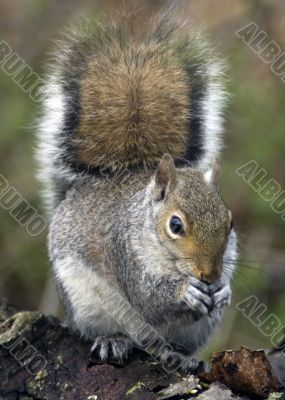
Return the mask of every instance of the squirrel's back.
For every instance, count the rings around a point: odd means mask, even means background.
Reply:
[[[201,38],[178,17],[167,13],[153,19],[142,29],[137,29],[132,22],[132,16],[123,16],[105,25],[91,24],[81,31],[73,33],[71,38],[59,45],[46,88],[44,107],[45,114],[40,124],[38,157],[41,164],[41,179],[45,185],[49,206],[54,208],[63,197],[66,190],[79,180],[89,179],[103,170],[111,173],[122,169],[153,168],[165,153],[171,154],[178,163],[189,162],[194,166],[207,169],[221,149],[222,115],[225,95],[222,85],[223,68],[220,62],[216,60]]]

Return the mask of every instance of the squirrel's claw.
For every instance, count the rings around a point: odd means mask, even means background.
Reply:
[[[230,305],[231,301],[231,289],[229,284],[225,284],[217,290],[213,295],[214,303],[214,307],[221,308]]]
[[[220,309],[230,304],[231,300],[231,289],[229,284],[219,281],[209,286],[200,281],[195,278],[191,277],[189,280],[189,285],[186,291],[184,298],[184,303],[186,303],[189,309],[193,311],[195,314],[202,315],[208,315],[214,308]]]
[[[187,374],[192,374],[197,375],[203,372],[208,372],[209,370],[209,365],[204,361],[199,361],[194,358],[188,357],[184,359],[184,361],[180,368],[181,372]]]
[[[90,358],[88,363],[88,367],[97,364],[103,364],[107,363],[115,366],[120,367],[127,363],[130,359],[132,348],[132,344],[131,340],[126,337],[121,336],[109,337],[111,338],[98,336],[96,339],[91,349],[91,353]]]
[[[213,301],[208,294],[208,288],[201,282],[194,278],[190,278],[189,285],[186,292],[184,297],[184,301],[191,310],[201,315],[208,315],[213,305]]]

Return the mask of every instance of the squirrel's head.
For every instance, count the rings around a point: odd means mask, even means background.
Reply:
[[[216,161],[208,172],[204,173],[196,169],[188,168],[175,168],[173,159],[170,155],[165,154],[159,164],[150,186],[153,199],[153,212],[152,216],[155,220],[154,228],[158,234],[160,244],[164,246],[169,256],[184,273],[190,273],[199,279],[211,283],[221,276],[223,268],[223,258],[233,225],[231,213],[225,206],[219,194],[218,185],[219,168]]]

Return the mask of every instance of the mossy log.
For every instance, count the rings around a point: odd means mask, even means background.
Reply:
[[[66,400],[115,400],[188,399],[194,396],[198,399],[203,400],[241,399],[224,386],[220,384],[212,384],[206,390],[197,377],[190,376],[186,377],[176,372],[168,374],[160,367],[159,363],[141,353],[137,353],[131,363],[121,368],[111,365],[95,365],[89,368],[88,363],[90,344],[80,340],[55,318],[45,316],[37,312],[19,312],[11,305],[6,302],[1,302],[0,310],[0,400]]]

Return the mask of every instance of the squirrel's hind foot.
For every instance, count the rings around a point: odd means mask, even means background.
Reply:
[[[90,366],[96,364],[111,364],[117,366],[122,366],[129,362],[132,351],[133,345],[130,339],[126,337],[120,335],[112,337],[103,337],[101,336],[97,337],[91,349],[91,354],[88,365]]]
[[[199,361],[193,358],[189,357],[190,358],[186,357],[184,361],[180,367],[180,371],[183,373],[188,374],[192,374],[197,375],[203,372],[208,372],[209,370],[209,365],[204,361]]]

